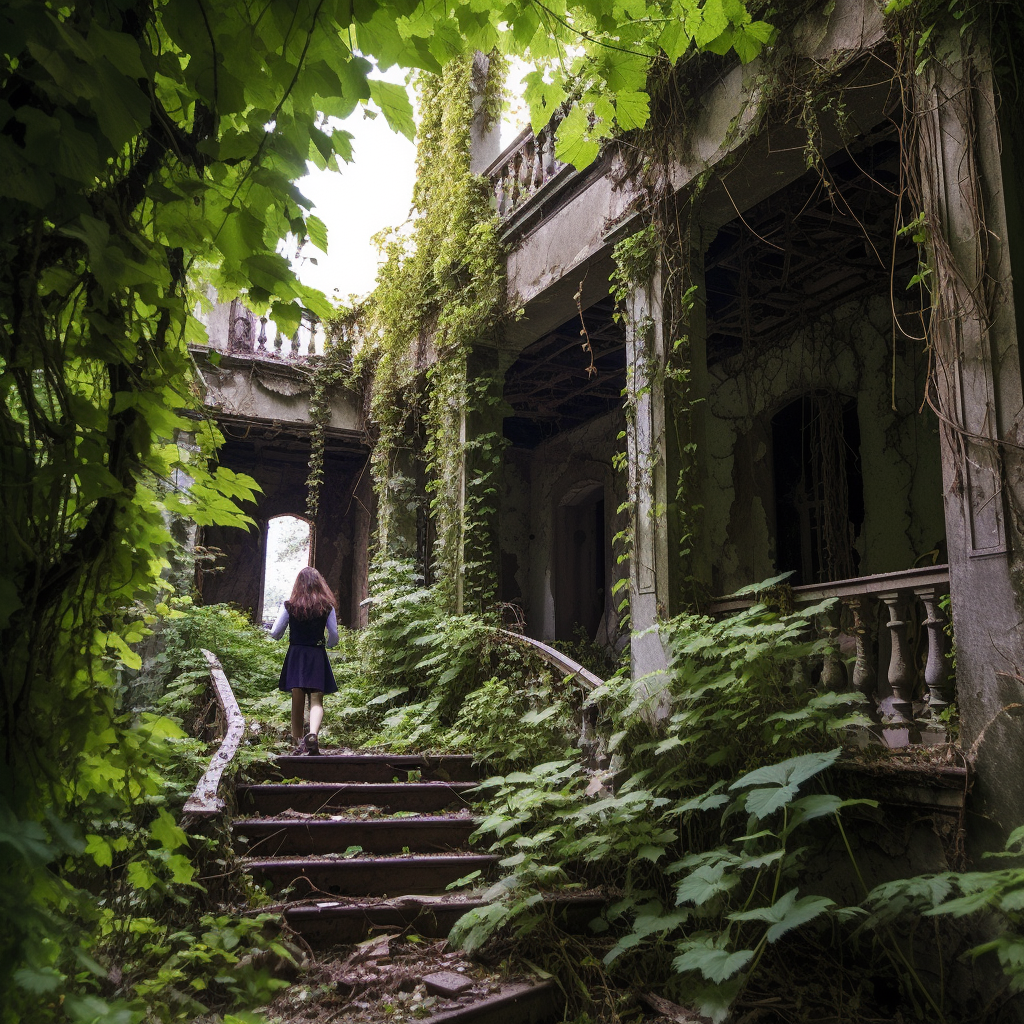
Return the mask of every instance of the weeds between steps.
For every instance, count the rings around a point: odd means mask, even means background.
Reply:
[[[867,1019],[909,1014],[932,1020],[968,1020],[972,1015],[954,1006],[948,989],[959,957],[968,952],[1010,967],[1010,982],[995,1003],[1020,988],[1014,961],[1023,945],[1017,903],[1024,875],[1015,869],[898,880],[866,892],[851,831],[878,812],[872,801],[847,799],[832,791],[845,728],[861,720],[849,694],[796,692],[790,684],[794,661],[822,656],[822,644],[803,640],[816,607],[788,616],[761,603],[725,621],[685,615],[664,626],[672,663],[665,684],[670,717],[652,734],[649,711],[661,694],[645,697],[624,674],[612,677],[597,695],[618,781],[583,770],[574,746],[579,698],[518,651],[504,648],[490,625],[476,618],[444,616],[405,564],[395,563],[379,578],[373,625],[360,636],[347,633],[333,659],[339,684],[329,741],[354,748],[387,743],[392,749],[485,752],[504,773],[488,781],[486,813],[479,835],[502,855],[505,875],[487,893],[490,904],[462,921],[452,936],[470,952],[500,947],[563,982],[573,1010],[596,1020],[624,1019],[632,1003],[621,994],[639,983],[721,1021],[727,1014],[770,1009],[782,1019]],[[167,664],[184,659],[197,642],[218,650],[241,699],[258,723],[245,756],[263,758],[286,727],[286,711],[266,689],[281,651],[227,608],[187,609],[167,640]],[[552,916],[543,894],[599,886],[613,898],[592,935],[571,937]],[[820,852],[841,852],[842,892],[821,890]],[[1000,913],[1006,931],[983,946],[970,936],[980,911]],[[166,689],[165,707],[187,702],[196,667],[186,666]],[[942,917],[968,926],[934,928]]]

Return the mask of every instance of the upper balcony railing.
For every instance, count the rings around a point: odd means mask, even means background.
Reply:
[[[276,359],[294,363],[302,362],[322,351],[322,344],[319,317],[305,310],[298,326],[289,338],[268,316],[258,317],[235,300],[230,305],[226,347],[221,336],[216,338],[214,330],[210,330],[211,345],[236,355]]]
[[[499,218],[508,220],[525,206],[532,197],[569,165],[562,163],[555,155],[555,134],[562,117],[558,112],[536,137],[530,127],[526,128],[483,173],[492,181]]]
[[[874,720],[905,728],[924,716],[935,719],[953,700],[954,683],[946,657],[946,617],[939,603],[949,591],[948,565],[938,565],[791,589],[796,609],[834,598],[838,600],[815,623],[820,638],[828,641],[820,666],[820,686],[830,691],[854,690],[861,694],[865,710]],[[716,601],[711,607],[712,614],[727,614],[751,605],[755,600],[744,596]],[[796,683],[809,684],[807,664],[796,665]]]

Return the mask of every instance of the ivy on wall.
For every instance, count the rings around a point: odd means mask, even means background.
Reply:
[[[356,355],[356,367],[372,360],[370,417],[378,433],[371,463],[378,501],[378,542],[382,554],[411,553],[412,539],[407,525],[418,470],[424,475],[434,536],[432,574],[444,603],[451,607],[480,608],[493,597],[493,557],[480,544],[490,533],[483,523],[492,513],[494,455],[502,439],[491,431],[467,436],[467,417],[494,402],[494,389],[487,380],[470,380],[466,364],[475,345],[495,346],[506,311],[505,266],[488,181],[470,173],[471,133],[475,117],[488,123],[498,115],[505,63],[494,53],[485,61],[463,58],[449,63],[442,75],[421,75],[419,86],[421,120],[413,207],[416,215],[409,233],[392,232],[382,240],[386,259],[365,315],[366,331],[374,342]],[[467,539],[474,538],[467,555]]]

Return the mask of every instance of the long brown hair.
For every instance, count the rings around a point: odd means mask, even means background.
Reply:
[[[285,605],[290,617],[300,620],[316,619],[329,614],[336,604],[333,593],[324,578],[315,568],[305,567],[300,570],[296,577],[290,598]]]

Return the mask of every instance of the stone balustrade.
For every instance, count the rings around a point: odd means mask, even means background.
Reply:
[[[233,339],[232,352],[238,354],[251,353],[256,356],[267,356],[295,362],[303,361],[316,354],[316,334],[319,320],[314,314],[306,312],[289,338],[279,328],[274,331],[272,340],[268,335],[268,325],[274,322],[265,316],[258,318],[259,329],[257,334],[254,326],[247,337]],[[237,319],[249,322],[243,316]]]
[[[536,137],[530,128],[525,129],[484,172],[493,185],[498,215],[503,220],[508,220],[518,211],[566,166],[555,157],[555,133],[562,118],[557,113]]]
[[[923,717],[936,718],[954,699],[954,682],[947,659],[946,618],[939,601],[949,590],[948,565],[939,565],[818,585],[792,587],[795,608],[807,607],[831,598],[837,601],[815,622],[819,637],[829,641],[820,664],[819,686],[832,691],[851,689],[861,693],[866,711],[873,719],[902,728]],[[752,605],[749,597],[716,601],[711,608],[712,615],[724,615]],[[809,685],[810,664],[795,665],[794,684]]]

